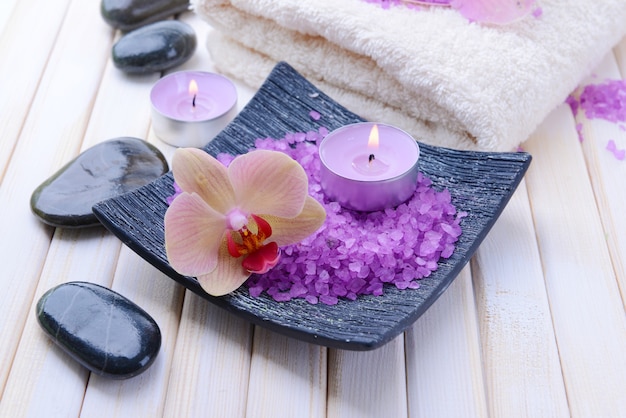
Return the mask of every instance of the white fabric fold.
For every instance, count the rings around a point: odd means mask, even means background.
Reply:
[[[399,6],[387,9],[361,0],[318,0],[311,2],[295,0],[193,0],[194,10],[220,32],[210,35],[207,45],[219,70],[257,87],[276,62],[284,60],[344,106],[368,119],[394,124],[410,132],[420,141],[453,148],[510,151],[527,138],[550,111],[565,100],[567,96],[601,59],[624,35],[623,22],[626,18],[626,0],[605,0],[593,3],[583,0],[536,0],[543,12],[538,18],[530,15],[519,21],[505,26],[492,26],[469,22],[453,9],[436,7],[415,9]]]

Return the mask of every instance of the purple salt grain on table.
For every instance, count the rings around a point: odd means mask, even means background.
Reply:
[[[616,144],[614,140],[612,139],[608,141],[606,148],[609,151],[615,156],[615,158],[621,161],[625,159],[626,157],[626,149],[618,149]]]
[[[312,110],[309,112],[309,116],[310,116],[312,120],[316,121],[320,120],[321,116],[322,115],[318,112],[314,110]]]
[[[438,268],[438,259],[451,257],[461,231],[460,221],[467,213],[458,212],[452,203],[448,190],[436,191],[428,178],[419,173],[416,191],[413,197],[396,208],[370,213],[358,212],[345,209],[335,202],[327,201],[320,186],[320,165],[318,145],[329,130],[323,127],[316,131],[289,133],[282,139],[262,138],[255,140],[255,148],[285,152],[302,165],[309,177],[309,194],[323,205],[327,214],[326,221],[318,231],[298,244],[283,247],[279,264],[265,274],[251,276],[246,283],[252,297],[259,297],[264,291],[276,301],[288,301],[294,298],[302,298],[311,304],[321,303],[331,305],[338,303],[339,299],[355,300],[359,295],[383,295],[385,283],[401,289],[418,289],[418,280],[428,276]],[[217,159],[228,166],[233,157],[226,154],[219,154]]]
[[[575,118],[581,109],[587,119],[601,119],[618,124],[619,129],[624,130],[622,123],[626,122],[626,80],[608,80],[599,84],[591,84],[584,87],[578,99],[573,95],[568,96],[566,102],[570,107]],[[610,140],[606,148],[613,153],[617,159],[622,160],[622,150],[617,149],[614,141]],[[582,131],[583,126],[582,123],[576,123],[576,129],[580,142],[583,142],[584,138]]]

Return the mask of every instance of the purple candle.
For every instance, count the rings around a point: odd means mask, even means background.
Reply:
[[[416,141],[406,132],[390,125],[366,122],[353,124],[342,127],[328,134],[323,140],[319,148],[321,163],[321,185],[327,197],[339,203],[345,208],[362,211],[374,211],[397,206],[411,197],[416,189],[418,170],[419,147]]]
[[[150,98],[152,105],[152,126],[155,133],[160,139],[172,145],[183,147],[202,147],[215,137],[232,119],[236,115],[237,92],[233,83],[224,76],[213,73],[197,71],[182,71],[167,75],[159,80],[152,88]]]

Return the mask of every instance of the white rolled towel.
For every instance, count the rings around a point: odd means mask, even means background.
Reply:
[[[219,70],[255,86],[259,85],[277,61],[286,61],[337,101],[367,119],[394,124],[405,129],[424,142],[453,148],[510,151],[525,140],[552,109],[565,100],[567,96],[604,56],[626,33],[626,0],[605,0],[594,2],[583,0],[536,0],[542,12],[539,16],[529,15],[511,24],[499,26],[469,22],[454,9],[437,7],[408,8],[404,6],[385,8],[360,0],[192,0],[193,9],[219,31],[210,35],[207,44]]]

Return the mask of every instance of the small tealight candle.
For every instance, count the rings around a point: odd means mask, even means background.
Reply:
[[[199,71],[180,71],[168,75],[160,79],[153,87],[150,94],[150,98],[152,106],[152,124],[155,134],[162,140],[172,145],[183,147],[201,147],[205,145],[211,140],[232,120],[236,113],[237,93],[235,86],[228,78],[218,74]]]
[[[348,125],[331,132],[323,139],[319,147],[321,163],[321,185],[327,197],[346,208],[361,211],[373,211],[396,207],[411,197],[416,189],[418,172],[419,146],[412,136],[400,129],[386,124],[365,122]]]

